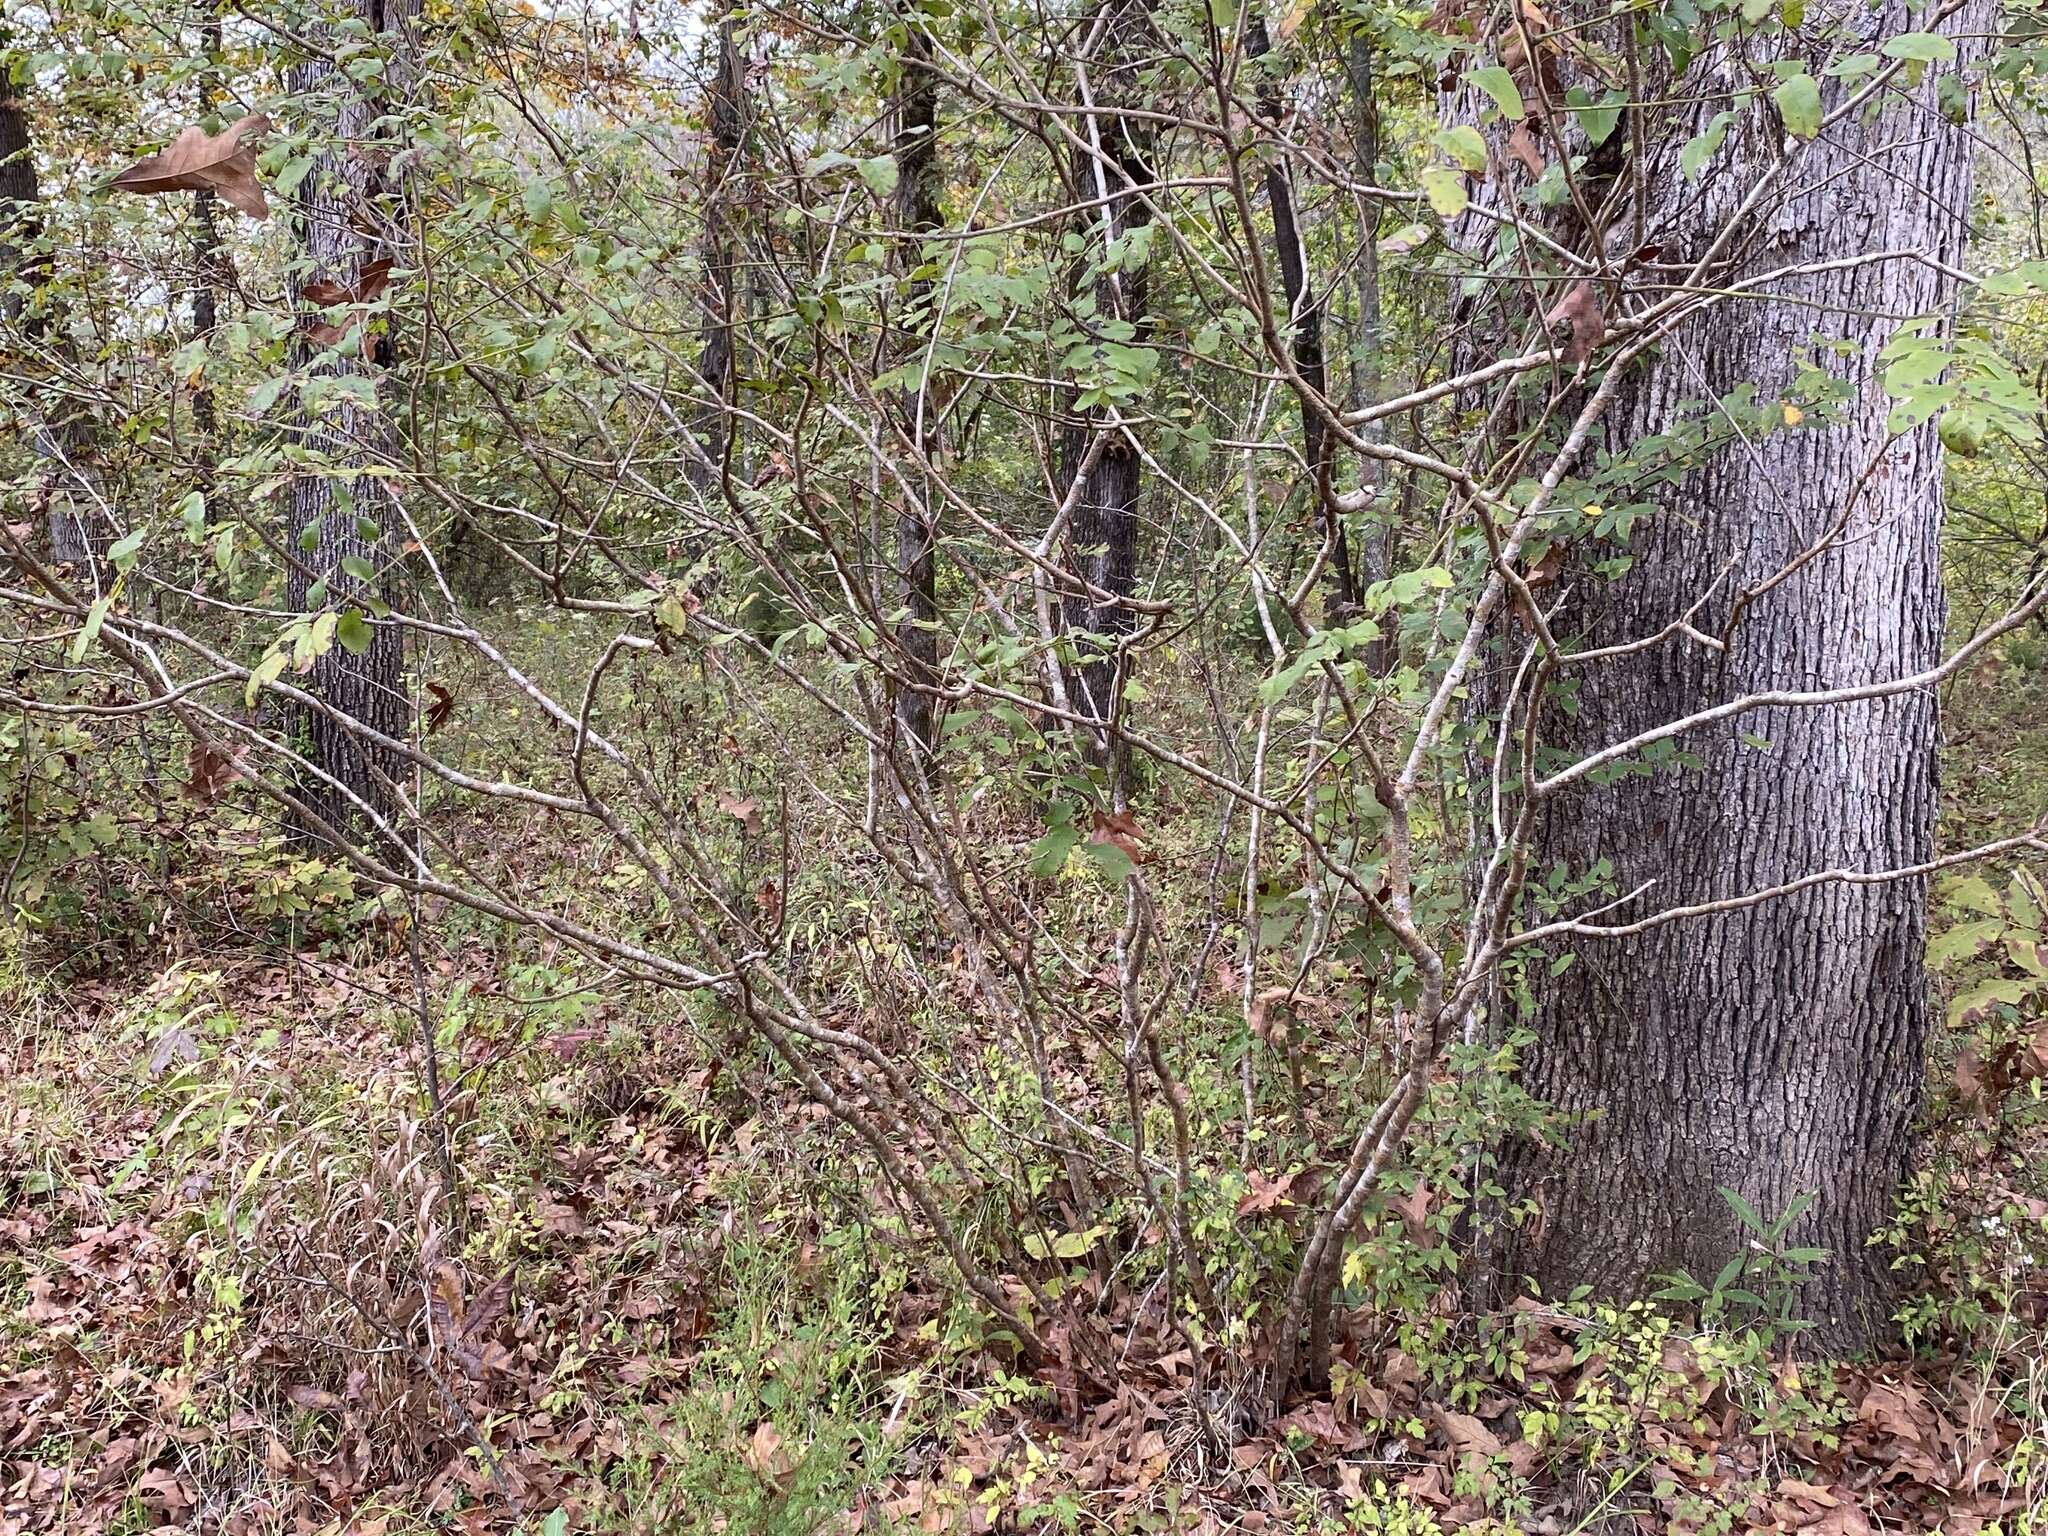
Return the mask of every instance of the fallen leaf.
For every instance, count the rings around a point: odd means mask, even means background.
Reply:
[[[203,804],[211,804],[231,784],[242,776],[234,759],[223,749],[211,743],[196,742],[192,746],[189,761],[190,775],[183,789],[187,796]]]
[[[1439,1404],[1432,1406],[1431,1416],[1458,1454],[1476,1453],[1488,1458],[1500,1454],[1504,1446],[1501,1440],[1477,1418],[1448,1409]]]
[[[788,1480],[794,1471],[793,1463],[785,1449],[782,1437],[771,1421],[763,1419],[754,1429],[746,1454],[747,1464],[764,1480],[780,1485]]]
[[[760,829],[756,802],[750,798],[740,798],[723,789],[716,793],[716,802],[719,809],[739,820],[748,833],[757,833]]]
[[[196,125],[185,128],[167,148],[132,165],[114,178],[113,187],[136,194],[151,195],[174,191],[210,189],[231,206],[258,220],[268,219],[269,209],[256,174],[255,144],[272,127],[269,117],[258,114],[241,118],[217,135],[208,135]]]
[[[1237,1204],[1236,1211],[1239,1217],[1271,1211],[1281,1206],[1294,1204],[1289,1193],[1298,1175],[1292,1172],[1276,1178],[1270,1178],[1254,1168],[1248,1174],[1250,1188]]]
[[[307,1412],[340,1412],[345,1406],[344,1400],[333,1392],[305,1383],[297,1383],[286,1388],[285,1395],[288,1401]]]

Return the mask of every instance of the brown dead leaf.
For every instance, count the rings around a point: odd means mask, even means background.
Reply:
[[[1295,1000],[1293,989],[1284,985],[1260,990],[1253,998],[1247,1014],[1247,1021],[1255,1038],[1269,1045],[1285,1038],[1287,1014]]]
[[[1238,1200],[1236,1211],[1240,1217],[1273,1211],[1281,1206],[1293,1204],[1290,1192],[1298,1176],[1296,1171],[1271,1179],[1255,1168],[1248,1175],[1250,1190]]]
[[[211,743],[195,742],[189,755],[190,776],[184,787],[184,794],[202,804],[212,804],[227,787],[242,776],[236,761],[228,752]]]
[[[450,717],[454,706],[454,697],[451,691],[441,684],[429,681],[425,685],[426,691],[431,695],[434,701],[428,710],[425,719],[425,733],[430,736],[445,725]]]
[[[794,1464],[785,1447],[782,1436],[771,1421],[763,1419],[755,1428],[745,1455],[748,1466],[762,1479],[779,1486],[787,1482],[794,1472]]]
[[[1297,1408],[1275,1421],[1274,1428],[1282,1431],[1293,1430],[1321,1443],[1343,1449],[1358,1449],[1369,1439],[1357,1427],[1343,1423],[1339,1418],[1333,1404],[1327,1401],[1312,1401]]]
[[[758,833],[761,828],[754,799],[738,797],[723,789],[716,792],[716,803],[720,809],[740,821],[747,832]]]
[[[303,327],[310,338],[321,346],[337,346],[367,318],[366,307],[383,295],[388,288],[392,262],[387,258],[366,263],[351,283],[329,278],[316,278],[305,283],[299,291],[304,302],[323,307],[350,305],[340,322],[307,318]]]
[[[285,1397],[294,1405],[308,1412],[341,1412],[345,1406],[344,1400],[337,1394],[307,1383],[297,1383],[286,1388]]]
[[[1406,1233],[1413,1242],[1426,1244],[1431,1240],[1427,1223],[1433,1195],[1426,1180],[1418,1179],[1415,1189],[1404,1198],[1390,1201],[1389,1206],[1398,1216]]]
[[[1453,1411],[1440,1404],[1431,1406],[1431,1417],[1449,1441],[1455,1451],[1461,1455],[1473,1453],[1488,1457],[1500,1454],[1504,1444],[1484,1423],[1475,1417]]]
[[[1098,809],[1092,813],[1092,823],[1088,841],[1092,843],[1115,846],[1135,863],[1143,863],[1149,856],[1142,847],[1143,836],[1129,810],[1105,812]]]
[[[1545,318],[1546,326],[1554,332],[1563,326],[1567,333],[1561,343],[1561,360],[1574,366],[1587,360],[1599,346],[1605,335],[1605,322],[1596,284],[1591,280],[1582,280],[1575,284]]]
[[[344,304],[368,304],[381,297],[388,287],[392,261],[387,258],[365,264],[353,282],[347,283],[332,278],[317,278],[304,283],[300,294],[307,302],[323,306]]]
[[[2026,1048],[2020,1054],[2016,1068],[2017,1075],[2023,1080],[2048,1077],[2048,1021],[2037,1027]]]
[[[1516,124],[1509,136],[1507,143],[1507,151],[1528,173],[1532,180],[1540,180],[1548,169],[1548,164],[1525,120]]]
[[[165,150],[141,160],[119,174],[111,185],[135,194],[152,195],[174,191],[211,189],[227,204],[258,220],[268,219],[269,209],[256,173],[255,146],[272,125],[268,116],[244,116],[217,135],[208,135],[196,125],[185,128]]]

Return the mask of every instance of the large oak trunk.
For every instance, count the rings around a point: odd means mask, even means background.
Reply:
[[[1731,1188],[1767,1219],[1812,1197],[1785,1241],[1831,1253],[1797,1297],[1827,1347],[1865,1347],[1888,1329],[1894,1290],[1882,1255],[1868,1248],[1911,1158],[1929,1010],[1922,967],[1924,883],[1826,884],[1763,905],[1615,939],[1577,939],[1575,964],[1539,986],[1527,1088],[1580,1121],[1550,1143],[1509,1147],[1503,1182],[1539,1214],[1505,1239],[1499,1270],[1559,1296],[1578,1285],[1625,1295],[1680,1269],[1708,1282],[1751,1237],[1721,1192]],[[1744,589],[1759,586],[1846,521],[1828,549],[1738,613],[1723,653],[1683,638],[1585,670],[1570,713],[1551,707],[1547,734],[1578,754],[1756,689],[1820,690],[1892,679],[1935,664],[1943,643],[1941,450],[1932,424],[1888,443],[1876,357],[1903,317],[1942,312],[1954,285],[1930,266],[1901,258],[1771,283],[1759,298],[1721,306],[1683,329],[1624,385],[1606,426],[1617,452],[1753,382],[1761,402],[1789,394],[1800,365],[1818,359],[1854,391],[1836,414],[1787,429],[1736,432],[1676,484],[1642,490],[1661,507],[1629,540],[1632,568],[1612,582],[1580,574],[1555,628],[1576,647],[1605,646],[1657,633],[1721,579],[1695,624],[1719,635]],[[1609,922],[1668,906],[1734,897],[1832,867],[1882,871],[1929,857],[1935,816],[1937,700],[1925,691],[1847,705],[1766,709],[1689,733],[1678,745],[1697,760],[1566,792],[1543,817],[1533,869],[1584,873],[1609,860],[1616,892],[1651,889]],[[1915,251],[1957,265],[1972,182],[1967,132],[1939,118],[1931,73],[1908,105],[1832,125],[1743,230],[1723,279],[1867,252]],[[1697,259],[1787,141],[1768,108],[1753,105],[1704,179],[1687,183],[1672,162],[1649,166],[1646,232],[1668,263]],[[1738,98],[1749,76],[1703,63],[1686,76],[1681,122],[1655,131],[1672,152]],[[1897,3],[1839,18],[1874,40],[1921,26]],[[1981,32],[1976,7],[1943,30]],[[1816,354],[1813,339],[1843,343],[1841,355]]]

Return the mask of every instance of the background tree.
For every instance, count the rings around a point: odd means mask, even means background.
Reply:
[[[408,0],[352,0],[314,37],[325,45],[293,67],[293,92],[332,113],[332,133],[317,147],[300,186],[294,221],[303,264],[297,291],[308,315],[302,331],[306,380],[300,391],[303,419],[291,492],[289,599],[301,613],[323,613],[332,644],[313,657],[307,689],[315,703],[299,714],[313,772],[303,787],[303,803],[326,828],[346,828],[364,811],[388,808],[412,711],[403,680],[404,632],[390,617],[406,535],[394,485],[402,466],[393,410],[402,352],[379,303],[412,250],[409,220],[394,170],[416,10]],[[366,45],[381,68],[339,68],[334,50]]]

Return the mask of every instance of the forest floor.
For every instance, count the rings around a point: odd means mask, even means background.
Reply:
[[[879,1222],[828,1121],[560,955],[450,915],[422,935],[460,1181],[449,1202],[435,1126],[421,1109],[415,982],[405,932],[387,922],[296,949],[224,930],[162,932],[112,962],[39,973],[25,945],[10,950],[0,1090],[0,1536],[32,1532],[805,1532],[816,1530],[1779,1532],[2048,1531],[2048,1281],[2032,1267],[2048,1223],[2035,1035],[1947,1035],[1934,1059],[1931,1160],[1901,1209],[1900,1253],[1915,1264],[1914,1353],[1878,1363],[1799,1362],[1798,1340],[1758,1326],[1711,1328],[1653,1308],[1527,1307],[1494,1319],[1466,1316],[1448,1267],[1407,1313],[1350,1313],[1331,1390],[1274,1418],[1214,1380],[1150,1302],[1084,1262],[1074,1272],[1128,1368],[1090,1390],[1035,1379],[962,1335],[943,1285]],[[1951,816],[1960,830],[2039,811],[2048,776],[2010,688],[1990,685],[1958,705]],[[320,906],[321,872],[285,864],[264,877]],[[1938,921],[1982,920],[1982,894],[1961,893]]]

